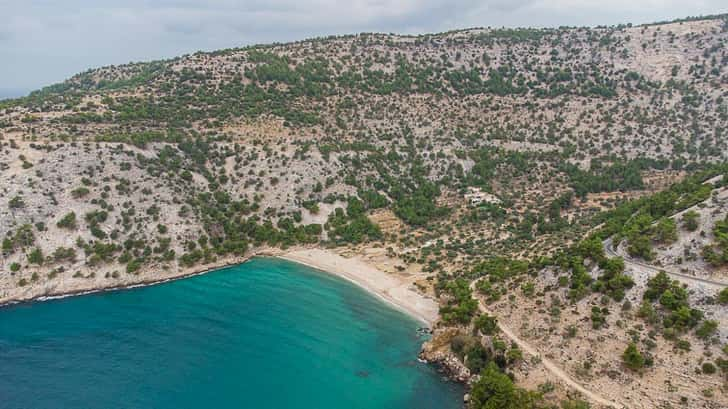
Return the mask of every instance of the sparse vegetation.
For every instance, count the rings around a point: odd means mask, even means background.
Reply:
[[[705,390],[711,369],[724,375],[722,315],[713,313],[728,304],[728,293],[693,285],[690,277],[720,281],[728,260],[728,225],[722,193],[728,187],[726,77],[726,33],[722,17],[652,25],[586,28],[461,30],[417,36],[362,34],[191,54],[170,60],[93,69],[20,99],[0,102],[0,172],[6,217],[0,218],[3,260],[8,271],[0,276],[3,294],[39,294],[42,288],[63,288],[66,283],[111,286],[197,270],[241,259],[260,249],[316,246],[377,261],[377,265],[440,302],[441,321],[434,334],[458,334],[445,344],[479,380],[472,386],[471,408],[550,408],[566,395],[561,382],[547,384],[533,392],[518,388],[523,377],[539,376],[547,358],[585,386],[599,385],[610,400],[678,407],[682,398],[672,385],[629,389],[622,386],[644,372],[658,379],[681,377],[696,391]],[[717,391],[690,395],[690,406],[725,407],[725,397]],[[498,327],[508,327],[543,354],[535,358],[501,334]],[[562,408],[585,408],[584,401],[563,401]],[[641,264],[664,269],[664,273],[638,271]]]

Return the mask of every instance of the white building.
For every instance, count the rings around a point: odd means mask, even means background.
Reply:
[[[468,192],[464,196],[465,198],[471,206],[477,206],[483,203],[494,204],[500,204],[501,200],[496,196],[487,192],[483,192],[479,187],[468,187]]]

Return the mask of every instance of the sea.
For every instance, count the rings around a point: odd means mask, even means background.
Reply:
[[[201,275],[150,286],[0,307],[0,408],[36,409],[47,408],[171,408],[430,409],[462,408],[463,386],[444,379],[431,365],[418,361],[417,354],[425,336],[417,329],[424,325],[344,279],[293,262],[272,258],[255,258],[247,262]]]

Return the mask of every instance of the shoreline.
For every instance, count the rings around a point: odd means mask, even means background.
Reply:
[[[205,274],[217,270],[245,263],[254,257],[258,257],[259,255],[243,256],[240,261],[226,262],[219,265],[212,265],[201,270],[190,272],[181,269],[180,274],[173,274],[166,277],[155,279],[146,279],[119,285],[63,291],[42,294],[24,298],[10,299],[0,303],[0,308],[22,304],[47,301],[85,295],[126,290],[137,288],[152,286]]]
[[[307,249],[286,252],[274,257],[304,265],[322,272],[342,278],[354,284],[395,308],[431,328],[439,317],[439,305],[435,300],[428,298],[409,288],[412,284],[405,280],[384,272],[365,262],[355,258],[346,258],[335,253],[320,249]]]
[[[348,281],[400,311],[431,328],[438,318],[438,307],[437,302],[420,294],[409,288],[410,283],[395,276],[381,271],[363,261],[353,258],[345,258],[331,251],[320,249],[299,249],[285,251],[274,249],[261,249],[243,257],[228,259],[218,263],[213,263],[198,270],[182,269],[177,272],[158,278],[148,278],[114,285],[94,287],[92,286],[55,291],[24,297],[10,298],[0,303],[0,308],[29,303],[53,300],[91,294],[126,290],[160,284],[205,274],[217,270],[244,263],[256,257],[272,257],[297,263],[331,275],[339,277]]]

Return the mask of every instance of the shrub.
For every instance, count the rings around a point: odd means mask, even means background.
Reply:
[[[77,221],[75,212],[71,211],[61,218],[57,223],[57,227],[71,230],[76,229],[77,225]]]
[[[590,409],[590,405],[586,402],[581,400],[576,399],[578,400],[573,400],[563,401],[561,404],[562,409]]]
[[[728,304],[728,287],[724,288],[719,292],[719,293],[717,298],[719,303],[723,305],[724,305]]]
[[[94,224],[89,227],[91,233],[94,237],[104,240],[107,236],[107,234],[102,230],[95,224]]]
[[[601,308],[597,306],[593,306],[591,312],[591,319],[593,328],[596,329],[602,328],[606,323],[606,317],[609,313],[608,308]]]
[[[683,214],[682,219],[683,226],[689,231],[694,231],[698,229],[698,224],[699,214],[693,210],[691,210]]]
[[[507,409],[527,409],[536,408],[540,398],[538,394],[516,387],[510,377],[501,371],[495,364],[490,362],[480,374],[480,379],[472,386],[470,408],[473,409],[488,409],[492,408]]]
[[[664,243],[671,243],[677,240],[677,231],[675,222],[672,218],[664,217],[659,220],[657,224],[653,229],[653,239],[659,242]]]
[[[478,342],[476,338],[467,335],[461,334],[456,334],[450,341],[450,346],[452,351],[457,355],[462,357],[467,349],[469,349],[474,343]]]
[[[444,323],[451,323],[468,324],[478,307],[478,302],[472,297],[472,293],[466,280],[460,278],[447,283],[444,289],[451,297],[446,304],[439,309]]]
[[[18,196],[14,196],[9,202],[9,207],[12,209],[16,209],[25,207],[25,203],[22,197]]]
[[[645,363],[645,359],[638,349],[635,343],[630,343],[624,352],[622,356],[623,362],[628,368],[634,371],[639,371],[644,367]]]
[[[71,191],[71,196],[75,199],[81,198],[87,196],[90,192],[88,188],[84,187],[79,187]]]
[[[23,248],[31,246],[35,243],[35,237],[33,231],[32,225],[28,224],[24,224],[17,229],[12,239],[11,244],[12,247],[16,247]]]
[[[53,254],[53,259],[57,261],[74,261],[76,256],[76,251],[72,248],[61,247],[57,247]]]
[[[136,273],[140,268],[144,260],[142,259],[137,258],[132,260],[127,264],[126,268],[126,272],[132,274]]]
[[[512,348],[508,350],[506,357],[509,364],[523,360],[523,355],[522,351],[518,348]]]
[[[691,344],[689,341],[680,339],[676,341],[675,345],[678,349],[686,351],[690,351],[691,349]]]
[[[497,321],[497,317],[490,316],[484,313],[475,319],[474,322],[475,328],[485,335],[491,335],[495,334],[498,328]]]
[[[42,251],[40,248],[36,247],[29,253],[27,257],[29,263],[40,265],[43,263],[44,259]]]
[[[701,369],[704,374],[706,374],[710,375],[715,373],[716,372],[716,368],[714,364],[710,362],[706,362],[702,364]]]
[[[696,329],[695,334],[701,339],[706,340],[716,332],[718,327],[718,322],[714,320],[705,320],[701,325],[701,326]]]
[[[704,247],[702,253],[704,259],[713,266],[718,267],[724,264],[728,263],[728,216],[723,220],[717,221],[713,229],[713,234],[715,238],[715,243]]]

